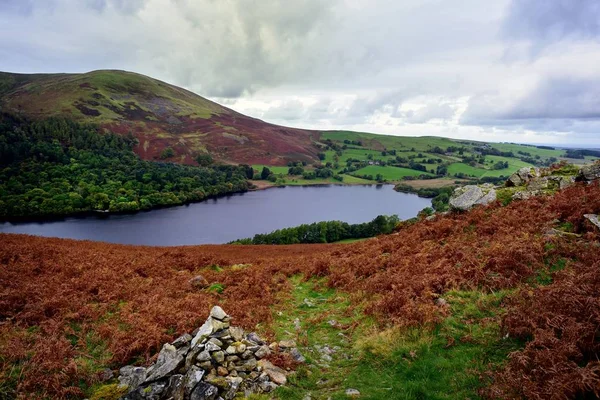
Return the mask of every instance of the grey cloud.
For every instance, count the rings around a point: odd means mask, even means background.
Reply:
[[[600,3],[596,0],[512,0],[503,28],[503,31],[507,38],[527,39],[549,43],[568,38],[590,39],[600,37]]]
[[[578,132],[600,132],[600,79],[551,78],[542,81],[532,91],[513,103],[503,106],[497,94],[491,94],[476,96],[470,99],[468,107],[461,119],[461,124],[472,125],[480,125],[505,127],[518,126],[537,131]]]

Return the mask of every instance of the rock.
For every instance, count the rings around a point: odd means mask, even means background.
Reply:
[[[192,340],[191,343],[191,347],[194,348],[197,344],[201,343],[214,332],[214,331],[211,318],[208,318],[205,322],[199,329],[195,336]]]
[[[108,368],[105,369],[98,373],[98,378],[100,382],[105,382],[111,380],[114,376],[114,374],[112,370]]]
[[[541,175],[539,168],[531,167],[523,167],[509,177],[505,185],[509,187],[520,186],[525,185],[531,180],[536,177],[540,177]]]
[[[231,327],[229,330],[230,334],[234,341],[239,342],[240,342],[243,340],[244,336],[244,331],[242,328],[236,327]]]
[[[214,360],[218,363],[220,363],[224,362],[225,356],[223,351],[217,351],[211,354]]]
[[[515,193],[514,193],[512,197],[513,199],[518,200],[526,200],[533,197],[541,195],[541,192],[537,191],[519,191]]]
[[[118,379],[120,384],[128,386],[130,391],[136,388],[146,380],[147,372],[146,368],[142,367],[127,366],[120,368],[119,373],[120,375]]]
[[[440,298],[435,299],[435,304],[438,306],[443,307],[447,305],[447,301],[443,298],[440,297]]]
[[[350,388],[345,391],[346,396],[353,397],[358,397],[362,394],[356,389],[354,389]]]
[[[292,348],[289,353],[294,361],[298,363],[302,363],[306,362],[306,358],[301,354],[297,348]]]
[[[260,359],[270,355],[271,351],[269,347],[270,346],[262,345],[255,353],[255,357]]]
[[[222,308],[218,306],[214,306],[211,310],[210,313],[210,317],[222,321],[226,320],[226,319],[230,317],[226,314]]]
[[[229,386],[224,392],[222,396],[224,400],[232,400],[235,396],[238,389],[243,381],[243,379],[238,377],[233,377],[229,378],[226,378],[227,382],[228,382]]]
[[[295,341],[293,340],[283,340],[279,342],[278,346],[282,349],[288,349],[293,348],[297,346]]]
[[[248,340],[255,343],[259,345],[264,345],[265,343],[256,333],[252,332],[253,333],[250,333],[246,336],[247,340]]]
[[[139,386],[125,396],[124,396],[119,400],[149,400],[160,399],[164,398],[164,395],[168,385],[168,382],[164,381],[159,382],[154,382],[144,386]]]
[[[185,361],[184,354],[180,352],[172,345],[167,343],[163,345],[163,347],[160,352],[156,363],[147,370],[147,376],[144,382],[147,383],[155,381],[171,374],[182,366],[183,366]]]
[[[278,343],[276,342],[272,342],[274,343],[269,344],[269,346],[268,346],[270,350],[270,351],[277,352],[279,349]]]
[[[594,225],[598,228],[600,229],[600,223],[599,216],[595,214],[586,214],[583,216],[587,219]]]
[[[168,383],[167,387],[166,387],[164,392],[163,397],[170,400],[185,400],[186,396],[184,382],[185,384],[185,376],[178,374],[170,377]]]
[[[220,366],[217,369],[217,374],[224,377],[228,375],[229,373],[228,369],[224,367]]]
[[[200,382],[196,386],[193,390],[190,395],[190,400],[213,400],[217,399],[218,395],[218,388],[208,383]]]
[[[190,280],[189,282],[192,287],[196,289],[204,289],[209,287],[210,285],[208,281],[201,275],[198,275],[191,279]]]
[[[573,176],[563,176],[559,181],[559,189],[565,189],[575,184],[575,177]]]
[[[197,355],[196,360],[199,362],[209,361],[211,358],[210,354],[208,350],[204,350]]]
[[[547,177],[535,177],[528,182],[527,186],[527,190],[530,191],[540,191],[544,189],[547,189],[549,185],[549,181]]]
[[[596,162],[596,163],[590,165],[586,165],[582,167],[581,167],[579,176],[585,180],[590,181],[598,179],[600,179],[600,163]]]
[[[195,387],[202,379],[205,373],[204,370],[196,366],[191,366],[188,370],[185,376],[184,381],[184,389],[186,396],[189,396]]]
[[[211,342],[209,342],[205,344],[205,351],[211,352],[220,351],[221,349],[221,347]]]
[[[456,188],[450,200],[450,205],[453,209],[458,210],[465,211],[470,209],[476,205],[486,205],[496,200],[496,192],[491,184],[485,184],[480,186],[472,185]]]
[[[172,344],[174,347],[178,349],[189,345],[192,340],[193,339],[191,335],[186,333],[175,340]]]
[[[230,327],[230,323],[227,321],[222,321],[214,318],[209,318],[214,332],[226,329]]]
[[[258,364],[262,369],[266,375],[270,378],[271,381],[279,385],[283,385],[287,383],[286,373],[284,370],[274,365],[268,361],[264,360],[259,360]]]
[[[208,340],[208,343],[214,344],[220,348],[223,346],[223,342],[218,339],[213,337]]]
[[[268,393],[272,392],[278,388],[278,385],[272,382],[267,382],[261,382],[259,385],[260,388],[262,392],[267,393]]]
[[[247,360],[246,360],[240,365],[235,367],[234,369],[238,372],[250,372],[254,370],[257,366],[258,364],[256,359],[255,358],[251,358]]]

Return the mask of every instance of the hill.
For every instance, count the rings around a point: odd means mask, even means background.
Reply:
[[[596,398],[600,395],[600,340],[597,333],[600,328],[600,231],[583,215],[600,212],[600,184],[578,184],[552,195],[514,201],[503,207],[500,202],[464,213],[450,213],[400,227],[396,233],[349,245],[240,246],[236,245],[150,248],[0,234],[0,398],[67,398],[116,399],[121,392],[105,368],[115,370],[126,364],[150,365],[162,344],[198,327],[216,303],[231,313],[235,324],[256,331],[272,340],[294,339],[307,360],[301,366],[278,354],[271,362],[296,369],[286,385],[269,396],[282,399],[323,398],[343,399],[348,388],[358,389],[367,399]],[[207,280],[203,289],[191,284],[199,274]]]
[[[98,124],[106,130],[115,133],[126,135],[131,132],[140,142],[134,151],[144,159],[152,160],[164,158],[174,162],[194,164],[196,155],[208,152],[219,162],[255,164],[284,165],[290,160],[311,162],[317,160],[317,149],[314,142],[319,133],[274,125],[243,115],[186,90],[146,76],[124,71],[103,70],[80,74],[39,74],[27,75],[0,72],[0,110],[30,118],[41,119],[56,116],[68,117],[78,122]],[[172,148],[173,154],[163,153],[168,148]]]

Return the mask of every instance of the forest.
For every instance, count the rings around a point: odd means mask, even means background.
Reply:
[[[209,197],[245,191],[249,188],[247,179],[252,177],[252,168],[246,165],[234,166],[227,165],[191,166],[142,160],[132,151],[138,140],[131,135],[124,137],[109,133],[103,133],[97,126],[77,123],[63,118],[53,118],[41,121],[29,121],[3,113],[0,117],[0,220],[64,216],[91,211],[106,212],[131,212],[200,201]]]
[[[357,239],[373,237],[378,235],[391,233],[399,222],[398,216],[386,216],[380,215],[369,222],[357,224],[349,224],[345,222],[337,221],[326,221],[309,224],[303,224],[299,226],[277,230],[267,234],[258,234],[251,238],[242,239],[232,242],[234,244],[251,244],[255,245],[268,244],[282,245],[287,244],[312,243],[332,243],[350,239]]]

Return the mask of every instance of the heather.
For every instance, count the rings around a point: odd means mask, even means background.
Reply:
[[[306,345],[313,349],[317,339],[342,333],[349,339],[344,350],[354,356],[339,371],[307,365],[299,368],[296,376],[278,397],[291,398],[309,389],[324,397],[327,389],[335,396],[349,384],[360,385],[365,398],[383,398],[364,381],[368,374],[403,383],[387,393],[387,398],[459,398],[463,396],[494,398],[593,398],[598,396],[598,297],[600,281],[597,271],[600,258],[599,231],[582,215],[600,212],[600,188],[597,183],[576,185],[551,196],[539,196],[501,206],[500,202],[464,213],[453,213],[397,227],[397,232],[350,245],[234,246],[204,246],[169,248],[134,247],[9,235],[0,235],[0,313],[1,319],[0,366],[3,377],[2,393],[8,397],[84,398],[99,384],[99,371],[131,363],[148,365],[163,343],[198,326],[215,303],[224,306],[239,325],[276,339],[291,329],[290,323],[298,317],[307,332]],[[339,320],[338,331],[313,335],[309,329],[325,329],[329,319]],[[201,273],[211,285],[205,289],[194,288],[188,281]],[[317,386],[316,373],[324,374],[331,386]],[[452,374],[433,375],[438,365],[445,365]],[[315,311],[303,302],[312,296],[317,299]],[[347,379],[339,382],[331,377],[341,374]]]

